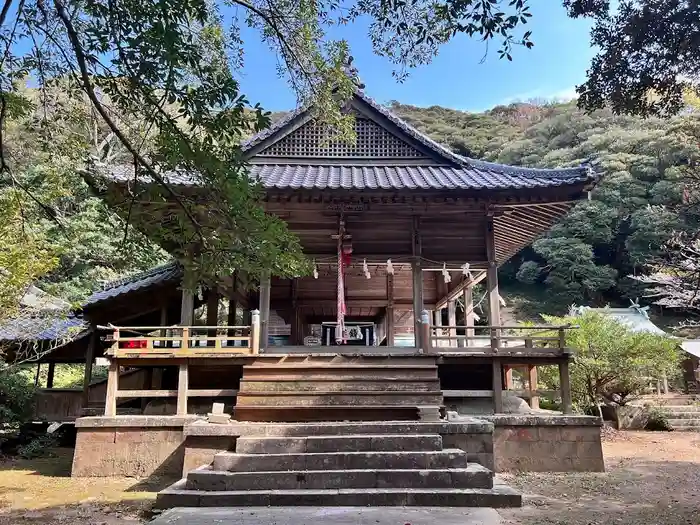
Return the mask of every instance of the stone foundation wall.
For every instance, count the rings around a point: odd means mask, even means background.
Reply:
[[[489,418],[495,425],[493,439],[495,466],[495,472],[510,471],[541,471],[560,472],[583,471],[601,472],[605,470],[600,430],[602,424],[599,418],[584,416],[494,416]]]
[[[185,451],[183,429],[190,420],[180,417],[117,416],[112,418],[102,417],[82,418],[76,421],[77,436],[72,468],[72,476],[81,477],[104,477],[119,476],[132,477],[161,476],[176,477],[181,474]]]

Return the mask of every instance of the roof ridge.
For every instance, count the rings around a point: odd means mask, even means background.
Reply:
[[[131,274],[127,276],[104,283],[99,290],[103,291],[108,290],[121,286],[135,282],[175,269],[179,266],[179,261],[174,260],[165,264],[157,266],[151,269]]]

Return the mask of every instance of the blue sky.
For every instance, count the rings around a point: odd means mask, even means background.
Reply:
[[[399,84],[391,75],[392,64],[372,52],[365,25],[356,24],[343,30],[342,37],[347,39],[361,78],[366,85],[366,92],[382,104],[393,100],[418,106],[438,105],[463,110],[478,111],[519,100],[535,98],[573,98],[574,86],[584,80],[587,67],[594,52],[589,43],[590,22],[568,18],[560,0],[531,0],[531,11],[533,15],[528,24],[535,45],[533,49],[516,48],[513,62],[498,59],[496,52],[498,46],[492,44],[490,53],[484,63],[480,63],[484,53],[484,43],[462,36],[445,46],[431,64],[412,70],[408,79]],[[296,101],[285,80],[277,77],[275,55],[255,39],[255,33],[245,31],[246,65],[240,76],[243,91],[252,103],[259,102],[269,111],[286,110],[295,107]]]

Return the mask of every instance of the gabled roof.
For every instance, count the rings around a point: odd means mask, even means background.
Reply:
[[[101,289],[94,292],[83,304],[83,308],[88,308],[104,301],[115,298],[124,294],[171,282],[179,282],[183,274],[182,268],[177,262],[173,261],[164,265],[105,284]]]

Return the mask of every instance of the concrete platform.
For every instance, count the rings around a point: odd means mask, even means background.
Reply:
[[[153,521],[151,525],[395,525],[399,524],[424,525],[501,525],[503,522],[496,510],[488,508],[420,507],[296,507],[255,508],[174,508],[165,512]]]

